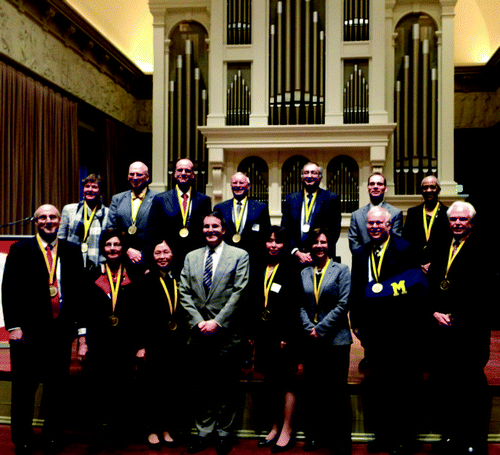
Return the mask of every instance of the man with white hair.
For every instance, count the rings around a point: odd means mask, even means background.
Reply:
[[[428,276],[429,286],[429,316],[432,320],[431,342],[433,347],[430,376],[434,385],[437,421],[442,437],[436,448],[443,453],[458,454],[462,453],[487,454],[487,438],[489,418],[489,406],[484,368],[489,358],[490,330],[489,326],[488,303],[491,296],[494,271],[486,259],[486,252],[492,248],[490,239],[485,239],[474,230],[475,209],[469,202],[457,201],[452,204],[447,212],[452,240],[442,243],[429,268]]]

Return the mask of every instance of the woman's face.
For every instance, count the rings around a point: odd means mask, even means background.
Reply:
[[[107,260],[107,261],[114,262],[119,260],[121,256],[122,252],[122,247],[121,240],[116,236],[112,237],[105,242],[104,249],[104,254]]]
[[[281,251],[284,245],[283,243],[277,243],[275,233],[272,233],[269,239],[267,240],[266,245],[267,252],[270,257],[277,257]]]
[[[173,256],[171,249],[165,241],[164,241],[156,246],[153,253],[154,259],[158,267],[163,269],[168,267],[171,264]]]
[[[325,234],[320,234],[316,239],[315,243],[312,246],[312,252],[314,256],[318,259],[322,259],[326,257],[328,257],[328,242],[327,238]]]

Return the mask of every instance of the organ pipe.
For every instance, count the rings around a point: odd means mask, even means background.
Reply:
[[[247,44],[251,44],[251,0],[227,0],[227,43],[236,45]]]
[[[368,123],[369,119],[369,114],[368,103],[369,99],[368,94],[368,86],[366,78],[363,75],[363,70],[356,64],[354,64],[353,69],[349,76],[344,88],[344,123]]]
[[[343,12],[344,16],[344,22],[343,20],[344,41],[361,41],[369,39],[369,0],[344,0]]]

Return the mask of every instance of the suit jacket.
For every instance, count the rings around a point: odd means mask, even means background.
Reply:
[[[48,281],[49,277],[43,254],[38,245],[36,238],[32,237],[13,244],[7,257],[4,270],[2,289],[2,302],[6,329],[20,327],[23,331],[25,340],[28,344],[32,340],[34,344],[43,345],[44,334],[51,326],[53,320]],[[82,279],[83,271],[83,266],[80,248],[64,240],[59,240],[58,255],[60,262],[60,285],[62,300],[61,312],[58,318],[58,326],[63,331],[62,335],[71,341],[76,334],[77,322],[80,318],[81,302],[81,296],[84,283]]]
[[[403,230],[403,236],[406,240],[414,245],[420,256],[420,264],[426,264],[431,262],[434,251],[443,243],[450,244],[452,236],[446,212],[448,207],[440,203],[433,224],[429,241],[426,240],[425,231],[423,221],[423,215],[424,205],[423,203],[415,207],[409,208],[407,214]]]
[[[367,214],[372,205],[368,204],[352,213],[350,225],[348,233],[349,245],[351,252],[353,253],[364,244],[370,241],[370,238],[367,232]],[[403,220],[402,211],[398,209],[383,200],[379,206],[387,210],[391,217],[391,224],[392,222],[391,232],[399,236],[402,236]]]
[[[197,331],[197,325],[202,321],[214,319],[218,324],[224,335],[224,343],[234,347],[240,342],[241,316],[242,311],[238,314],[244,300],[244,294],[249,278],[249,258],[248,253],[241,249],[230,246],[223,243],[223,249],[218,263],[213,275],[212,285],[207,296],[203,283],[205,247],[190,252],[186,257],[184,266],[181,274],[179,290],[181,304],[188,314],[188,321],[192,331]]]
[[[148,226],[148,249],[151,253],[157,243],[161,238],[166,237],[174,254],[176,273],[181,270],[187,253],[205,245],[205,241],[202,231],[203,218],[211,212],[211,201],[209,197],[191,188],[191,205],[190,214],[188,218],[188,225],[189,235],[184,238],[178,234],[183,227],[183,219],[176,188],[165,191],[156,195],[152,203],[149,225]]]
[[[269,212],[267,204],[251,199],[247,199],[247,215],[245,224],[241,232],[241,240],[238,244],[233,242],[233,235],[237,233],[233,213],[233,198],[216,205],[214,209],[219,209],[223,215],[227,225],[226,233],[223,239],[227,244],[241,248],[248,252],[252,257],[261,256],[264,248],[271,225]]]
[[[316,199],[314,209],[311,215],[309,233],[307,237],[303,242],[301,239],[301,215],[304,197],[304,192],[303,190],[292,193],[287,196],[284,204],[281,225],[287,230],[290,241],[290,245],[291,249],[298,248],[304,251],[308,251],[312,231],[319,227],[324,227],[328,229],[330,240],[329,244],[331,257],[335,257],[335,245],[340,235],[341,223],[341,216],[340,201],[338,195],[320,188],[319,187]]]
[[[395,333],[401,333],[410,334],[410,327],[414,326],[422,313],[422,305],[414,302],[410,293],[405,295],[367,298],[366,290],[369,280],[370,257],[372,249],[372,245],[370,241],[354,252],[352,260],[352,270],[351,274],[352,282],[350,297],[350,319],[353,330],[358,329],[363,343],[390,341],[396,343]],[[412,246],[402,238],[392,234],[383,259],[379,282],[388,280],[410,269],[419,269],[418,259],[414,256]]]
[[[348,304],[351,282],[349,268],[345,265],[332,261],[327,268],[321,285],[319,301],[317,305],[314,294],[314,267],[310,266],[301,271],[303,293],[302,304],[300,310],[300,315],[304,332],[308,335],[314,327],[322,340],[333,346],[342,345],[350,345],[352,341],[348,319]],[[314,314],[318,313],[318,323],[314,323]]]
[[[132,217],[131,198],[132,190],[113,195],[109,209],[109,223],[107,228],[116,228],[126,232],[132,224]],[[146,230],[147,226],[153,199],[158,192],[148,189],[144,199],[137,214],[136,221],[137,232],[132,235],[127,235],[128,246],[143,252],[146,241]]]

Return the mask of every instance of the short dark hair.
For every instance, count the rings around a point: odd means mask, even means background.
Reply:
[[[387,182],[385,176],[380,172],[374,172],[369,176],[368,180],[368,184],[369,184],[372,177],[375,176],[381,176],[384,180],[384,186],[387,186]]]
[[[100,187],[101,182],[101,178],[100,175],[93,173],[92,173],[88,175],[83,179],[82,180],[82,184],[84,185],[89,182],[97,183]]]
[[[122,230],[109,228],[101,232],[101,236],[99,242],[99,248],[100,252],[104,257],[104,246],[108,240],[114,237],[118,237],[121,243],[123,250],[126,250],[127,248],[125,244],[126,242],[126,234]]]
[[[271,225],[266,237],[266,243],[271,237],[274,233],[276,240],[277,243],[282,243],[286,244],[287,240],[286,232],[284,228],[278,225]]]
[[[217,218],[221,221],[221,225],[223,229],[227,229],[227,224],[222,213],[220,209],[216,208],[218,209],[215,209],[211,212],[203,217],[202,227],[204,223],[204,219],[208,217],[213,217]]]

